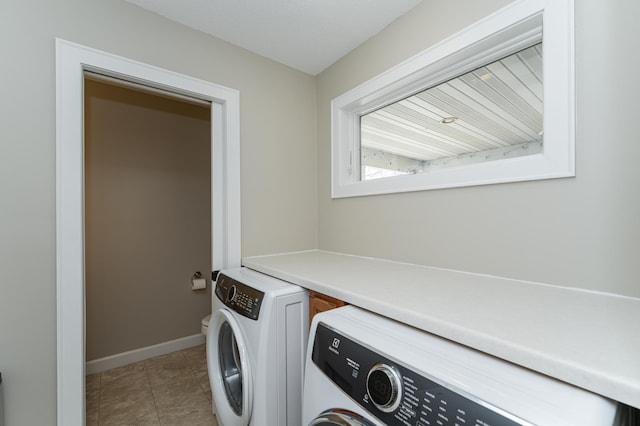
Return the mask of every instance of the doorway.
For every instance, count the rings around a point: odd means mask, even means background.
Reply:
[[[85,378],[85,297],[83,184],[84,180],[83,141],[83,121],[84,73],[88,71],[184,96],[194,97],[211,103],[212,226],[212,269],[240,266],[240,195],[239,172],[239,95],[237,91],[208,82],[58,39],[56,43],[56,250],[57,279],[57,409],[59,425],[83,425],[85,420]]]
[[[180,343],[185,345],[201,343],[200,320],[211,312],[210,286],[202,290],[191,290],[191,277],[198,272],[207,279],[211,270],[211,188],[210,103],[173,98],[148,91],[141,87],[125,87],[117,82],[86,73],[84,85],[84,154],[85,170],[84,193],[85,225],[85,323],[87,375],[157,355],[165,346],[167,353]],[[146,354],[144,349],[152,346],[155,353]]]

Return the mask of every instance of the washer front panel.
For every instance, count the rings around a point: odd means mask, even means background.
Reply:
[[[207,360],[210,384],[218,421],[226,426],[247,426],[252,416],[254,392],[251,367],[249,357],[248,348],[238,323],[231,312],[224,308],[212,313],[207,336]],[[221,350],[220,344],[228,346]]]
[[[419,426],[443,425],[486,426],[511,426],[529,423],[519,422],[493,410],[481,401],[474,401],[444,386],[418,374],[402,365],[387,358],[320,323],[317,327],[313,347],[312,360],[319,369],[357,403],[382,422],[390,426],[402,425]],[[371,400],[370,392],[380,392],[384,394],[388,383],[384,381],[369,380],[370,393],[367,389],[368,373],[375,366],[382,363],[395,368],[400,373],[402,385],[401,399],[397,408],[387,413],[378,409]]]
[[[225,390],[225,394],[230,407],[237,416],[241,416],[243,407],[243,393],[242,364],[240,360],[239,351],[234,333],[229,323],[225,322],[220,326],[218,343],[219,365],[221,372],[221,376]]]

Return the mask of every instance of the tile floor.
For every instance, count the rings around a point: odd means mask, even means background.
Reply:
[[[161,425],[218,426],[211,409],[211,392],[208,380],[205,345],[201,345],[88,376],[86,380],[86,396],[87,426],[129,425],[134,426]]]

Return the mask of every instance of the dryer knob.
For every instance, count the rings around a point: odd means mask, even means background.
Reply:
[[[397,409],[400,404],[402,397],[402,381],[400,373],[395,367],[380,363],[373,366],[368,373],[366,385],[368,395],[370,399],[377,408],[382,411],[388,413],[392,412]]]
[[[231,285],[228,291],[227,296],[227,302],[230,302],[234,300],[237,294],[237,289],[235,285]]]

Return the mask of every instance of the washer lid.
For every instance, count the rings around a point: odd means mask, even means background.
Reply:
[[[207,340],[207,353],[208,367],[213,398],[215,402],[216,412],[221,424],[232,426],[244,426],[248,424],[252,414],[253,388],[250,362],[247,346],[238,323],[231,313],[225,309],[221,309],[212,314],[209,326]]]

